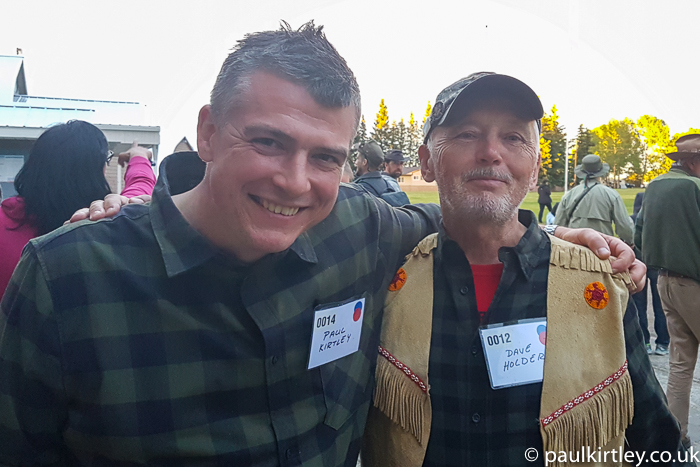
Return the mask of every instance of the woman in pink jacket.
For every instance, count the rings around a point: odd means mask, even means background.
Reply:
[[[0,298],[4,293],[12,273],[19,260],[23,248],[30,239],[47,233],[61,226],[76,210],[88,206],[94,200],[103,199],[111,190],[105,177],[106,166],[112,157],[104,134],[96,126],[83,121],[73,120],[49,128],[36,141],[25,164],[16,176],[14,184],[18,195],[2,201],[0,212]],[[150,153],[142,148],[133,147],[127,152],[119,155],[119,164],[128,163],[125,178],[125,187],[121,194],[130,197],[146,194],[150,195],[155,184],[155,177],[149,161]]]

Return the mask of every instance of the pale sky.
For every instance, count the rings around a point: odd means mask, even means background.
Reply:
[[[651,114],[666,121],[672,134],[700,127],[700,93],[697,52],[700,41],[696,23],[700,13],[699,1],[599,0],[465,0],[457,1],[311,0],[201,1],[127,0],[0,0],[0,54],[12,55],[22,47],[29,95],[110,100],[137,101],[149,106],[149,124],[161,127],[160,157],[170,154],[183,135],[195,145],[198,108],[208,102],[208,95],[221,64],[231,47],[246,33],[277,28],[282,18],[295,28],[310,19],[325,26],[326,34],[356,74],[363,98],[363,113],[371,129],[381,97],[385,99],[391,119],[408,118],[411,111],[421,121],[428,101],[433,102],[440,89],[475,71],[492,71],[512,75],[530,85],[541,98],[547,111],[555,104],[570,138],[575,136],[579,123],[591,129],[610,120]]]

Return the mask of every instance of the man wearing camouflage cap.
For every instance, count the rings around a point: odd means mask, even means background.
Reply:
[[[677,452],[681,433],[650,366],[634,307],[628,295],[629,276],[612,273],[609,262],[598,260],[586,250],[541,231],[534,213],[517,209],[529,190],[536,185],[540,164],[539,133],[543,108],[536,94],[526,84],[509,76],[479,72],[457,82],[442,91],[424,128],[425,141],[419,150],[423,178],[437,182],[443,218],[439,232],[426,237],[407,258],[390,285],[385,305],[376,375],[376,386],[362,448],[363,466],[498,466],[574,462],[618,465],[651,450]],[[617,461],[579,456],[586,448],[590,452],[615,451]],[[562,460],[560,452],[573,453]]]
[[[697,361],[700,333],[700,251],[700,134],[691,134],[679,138],[676,143],[677,151],[666,155],[675,161],[668,173],[659,176],[650,183],[646,191],[642,207],[637,218],[635,244],[641,249],[644,262],[650,267],[659,269],[658,289],[667,322],[670,337],[669,360],[670,368],[667,391],[670,409],[680,422],[684,444],[690,445],[687,431],[690,397],[694,369]]]

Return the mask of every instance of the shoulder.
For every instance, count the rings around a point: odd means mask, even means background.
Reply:
[[[122,243],[127,242],[139,231],[152,231],[149,214],[149,205],[134,205],[123,206],[118,214],[111,218],[107,218],[97,221],[91,221],[87,220],[63,226],[45,235],[31,240],[33,246],[40,255],[57,248],[66,248],[72,245],[76,248],[78,244],[95,243]]]

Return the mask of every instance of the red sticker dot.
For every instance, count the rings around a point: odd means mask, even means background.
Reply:
[[[362,311],[363,310],[359,307],[357,308],[355,308],[353,318],[354,321],[356,322],[360,319]]]

